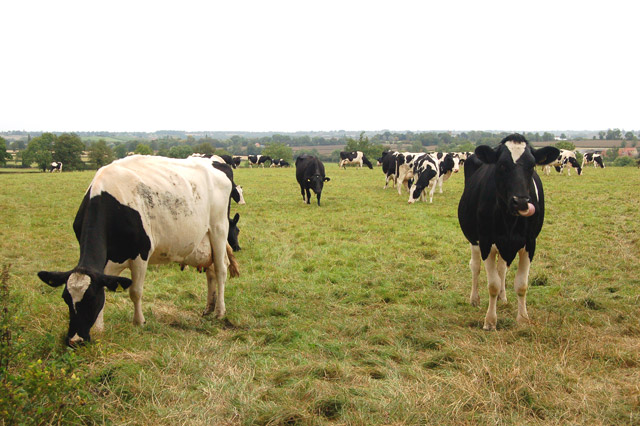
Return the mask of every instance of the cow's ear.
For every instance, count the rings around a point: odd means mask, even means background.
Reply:
[[[103,286],[112,291],[124,290],[130,287],[132,283],[131,279],[124,277],[105,275],[103,275],[100,280],[100,282]]]
[[[240,217],[239,214],[240,213],[236,213],[231,222],[233,226],[237,225],[238,222]]]
[[[324,180],[325,181],[330,181],[330,178],[329,177],[325,177]]]
[[[493,164],[497,162],[497,156],[496,151],[492,148],[486,145],[480,145],[475,149],[475,153],[477,158],[484,163],[489,164]]]
[[[533,150],[533,154],[535,158],[536,164],[541,165],[545,165],[550,163],[556,160],[560,154],[559,149],[551,146],[547,146],[534,151]]]
[[[42,281],[52,287],[58,287],[66,283],[72,271],[64,272],[56,272],[40,271],[37,275]]]

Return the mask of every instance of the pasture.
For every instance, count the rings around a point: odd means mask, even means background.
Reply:
[[[31,417],[35,424],[220,425],[346,424],[350,425],[491,424],[640,424],[640,262],[640,174],[636,168],[586,169],[583,176],[541,175],[546,195],[546,217],[531,270],[527,297],[531,325],[517,326],[512,270],[507,274],[507,303],[498,304],[498,331],[482,331],[488,299],[484,269],[481,274],[480,308],[470,306],[469,247],[457,223],[457,206],[463,187],[463,173],[452,176],[432,203],[408,205],[406,193],[399,197],[395,189],[382,190],[385,180],[380,168],[338,170],[337,164],[326,164],[327,176],[321,206],[303,204],[294,169],[237,169],[235,181],[244,187],[246,206],[231,205],[231,215],[240,212],[240,277],[227,281],[226,299],[227,315],[224,320],[200,316],[206,301],[206,278],[191,268],[182,272],[178,265],[150,266],[142,302],[147,324],[139,329],[131,324],[133,308],[127,293],[107,293],[104,333],[94,343],[71,351],[63,345],[68,315],[61,288],[53,289],[38,281],[38,270],[70,270],[78,261],[78,245],[72,230],[73,219],[94,172],[0,174],[0,263],[12,265],[2,287],[2,326],[12,333],[3,337],[0,424]]]

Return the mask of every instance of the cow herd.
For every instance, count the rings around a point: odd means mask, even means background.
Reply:
[[[52,287],[64,286],[63,297],[69,308],[69,324],[66,341],[69,346],[90,341],[90,329],[102,330],[105,290],[127,289],[134,306],[134,325],[144,324],[141,302],[144,280],[148,264],[178,263],[182,267],[191,266],[206,273],[208,289],[204,315],[212,313],[220,319],[225,313],[224,291],[227,275],[237,276],[240,272],[233,252],[240,250],[238,239],[239,213],[230,219],[230,202],[245,204],[242,187],[235,184],[233,171],[240,163],[240,157],[194,155],[184,160],[135,155],[114,162],[98,170],[87,191],[74,220],[73,228],[80,247],[80,257],[76,266],[67,272],[39,271],[38,277]],[[544,195],[542,183],[534,168],[538,165],[559,170],[575,168],[579,176],[585,163],[603,164],[600,155],[585,156],[582,167],[578,165],[574,152],[550,147],[535,149],[518,133],[503,138],[498,147],[480,146],[472,153],[418,153],[385,151],[378,160],[385,177],[385,189],[390,181],[401,195],[403,187],[411,202],[432,200],[437,185],[442,194],[442,184],[464,165],[464,190],[458,206],[458,217],[461,230],[471,246],[470,266],[472,274],[471,305],[478,306],[478,280],[481,264],[485,264],[490,298],[484,324],[485,330],[494,330],[497,324],[496,299],[506,300],[505,287],[506,270],[518,254],[519,261],[514,285],[518,300],[518,322],[527,321],[526,296],[529,267],[535,253],[536,241],[544,220]],[[323,164],[316,156],[300,155],[295,160],[296,175],[303,201],[310,204],[312,190],[320,207],[324,182],[329,181]],[[344,168],[347,164],[374,167],[362,152],[341,152],[339,167]],[[248,157],[249,166],[263,166],[268,161],[281,167],[289,166],[285,160],[256,155]],[[126,268],[131,269],[131,279],[118,276]]]

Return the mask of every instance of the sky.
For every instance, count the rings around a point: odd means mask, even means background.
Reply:
[[[639,69],[640,1],[529,1],[459,0],[437,1],[314,0],[158,1],[77,1],[23,0],[0,2],[0,131],[20,130],[43,131],[273,131],[278,132],[352,130],[428,131],[433,130],[499,130],[512,131],[640,129],[640,74]]]

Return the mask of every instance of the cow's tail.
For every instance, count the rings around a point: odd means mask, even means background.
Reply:
[[[226,251],[229,262],[228,271],[231,277],[237,277],[240,275],[239,270],[239,266],[237,261],[233,253],[233,250],[229,244],[227,243],[226,247]]]

